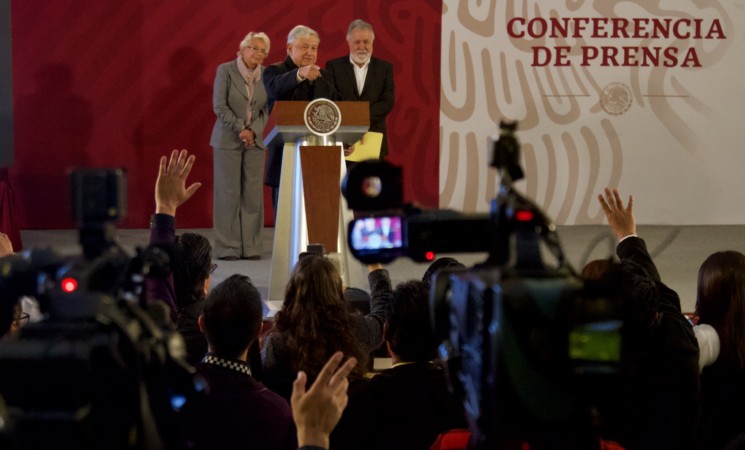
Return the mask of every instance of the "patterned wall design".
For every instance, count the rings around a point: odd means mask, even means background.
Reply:
[[[601,224],[603,217],[595,197],[604,186],[620,186],[623,191],[646,195],[642,218],[645,223],[743,223],[745,213],[711,202],[711,197],[725,195],[736,201],[731,189],[744,189],[743,182],[724,175],[733,161],[744,164],[745,160],[735,145],[745,137],[742,127],[722,118],[743,113],[743,89],[732,89],[742,72],[742,36],[735,25],[745,23],[743,2],[698,2],[571,0],[553,2],[486,0],[444,0],[443,5],[441,110],[440,206],[471,211],[486,210],[488,201],[496,195],[498,177],[493,169],[488,169],[487,137],[496,134],[500,119],[519,120],[519,138],[523,145],[523,161],[526,177],[517,187],[539,203],[560,224]],[[707,23],[718,19],[727,38],[718,40],[592,39],[585,34],[581,38],[544,37],[513,38],[506,33],[508,21],[514,17],[533,18],[594,17],[702,19]],[[702,68],[664,67],[605,67],[578,64],[581,46],[674,46],[682,52],[694,48]],[[570,66],[533,66],[533,46],[571,46]]]
[[[267,64],[283,59],[287,32],[299,22],[315,28],[321,35],[319,63],[349,52],[344,39],[348,22],[359,17],[371,22],[376,32],[374,55],[394,62],[397,89],[395,109],[389,117],[391,162],[404,165],[406,197],[432,207],[438,203],[438,153],[439,87],[441,2],[437,1],[375,0],[367,2],[317,1],[310,2],[226,0],[135,0],[119,1],[55,0],[12,1],[14,102],[16,163],[11,172],[22,228],[71,228],[66,172],[71,166],[125,166],[128,170],[129,215],[122,227],[144,228],[153,209],[152,190],[159,156],[175,148],[187,148],[198,155],[198,165],[192,178],[204,182],[204,186],[179,214],[179,227],[211,227],[212,168],[209,136],[215,119],[211,107],[212,85],[216,66],[234,57],[239,42],[249,30],[264,30],[273,41]]]

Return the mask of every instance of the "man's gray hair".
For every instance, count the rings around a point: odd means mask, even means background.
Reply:
[[[373,41],[375,37],[374,30],[370,24],[360,19],[356,19],[350,23],[347,33],[346,37],[347,41],[349,41],[351,33],[356,30],[370,30],[372,37]]]
[[[317,38],[320,44],[320,38],[317,32],[310,28],[306,26],[302,25],[297,25],[292,29],[288,35],[287,43],[290,44],[296,39],[301,38],[307,38],[313,36]]]

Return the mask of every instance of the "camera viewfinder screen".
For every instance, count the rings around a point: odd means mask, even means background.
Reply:
[[[360,219],[355,221],[351,236],[352,246],[355,250],[369,250],[403,248],[403,241],[401,223],[401,217],[391,216],[393,217],[384,216],[386,217],[372,217]]]

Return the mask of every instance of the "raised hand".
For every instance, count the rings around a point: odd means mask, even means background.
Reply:
[[[12,254],[13,252],[12,242],[10,240],[7,234],[0,232],[0,257],[6,256]]]
[[[612,191],[608,188],[604,188],[605,196],[599,193],[598,198],[612,231],[619,240],[627,236],[636,234],[636,225],[633,210],[633,196],[629,195],[628,206],[624,207],[623,201],[617,189]]]
[[[161,157],[159,171],[155,186],[155,191],[156,213],[168,214],[174,216],[178,207],[185,202],[201,187],[201,183],[197,182],[186,188],[186,180],[192,168],[195,161],[195,155],[189,155],[186,149],[179,151],[173,150],[169,159],[165,156]]]
[[[350,358],[337,370],[339,364],[343,357],[342,352],[337,352],[328,360],[310,389],[306,391],[307,375],[301,371],[293,384],[291,399],[293,418],[296,424],[299,446],[310,445],[329,449],[329,435],[340,419],[343,411],[347,404],[348,376],[357,363],[356,359]]]

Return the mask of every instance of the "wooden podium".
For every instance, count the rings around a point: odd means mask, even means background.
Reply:
[[[331,135],[321,136],[315,134],[306,126],[304,114],[309,102],[299,101],[278,101],[274,105],[270,120],[274,125],[265,142],[280,139],[284,144],[279,196],[276,216],[269,290],[267,301],[271,310],[277,310],[281,307],[287,282],[300,253],[306,251],[308,244],[323,244],[326,253],[337,265],[345,285],[360,287],[360,283],[367,283],[366,274],[358,270],[360,265],[348,254],[345,225],[352,219],[352,215],[341,195],[340,186],[346,171],[342,143],[354,143],[369,129],[369,107],[367,102],[335,102],[341,112],[341,122],[338,129]]]

